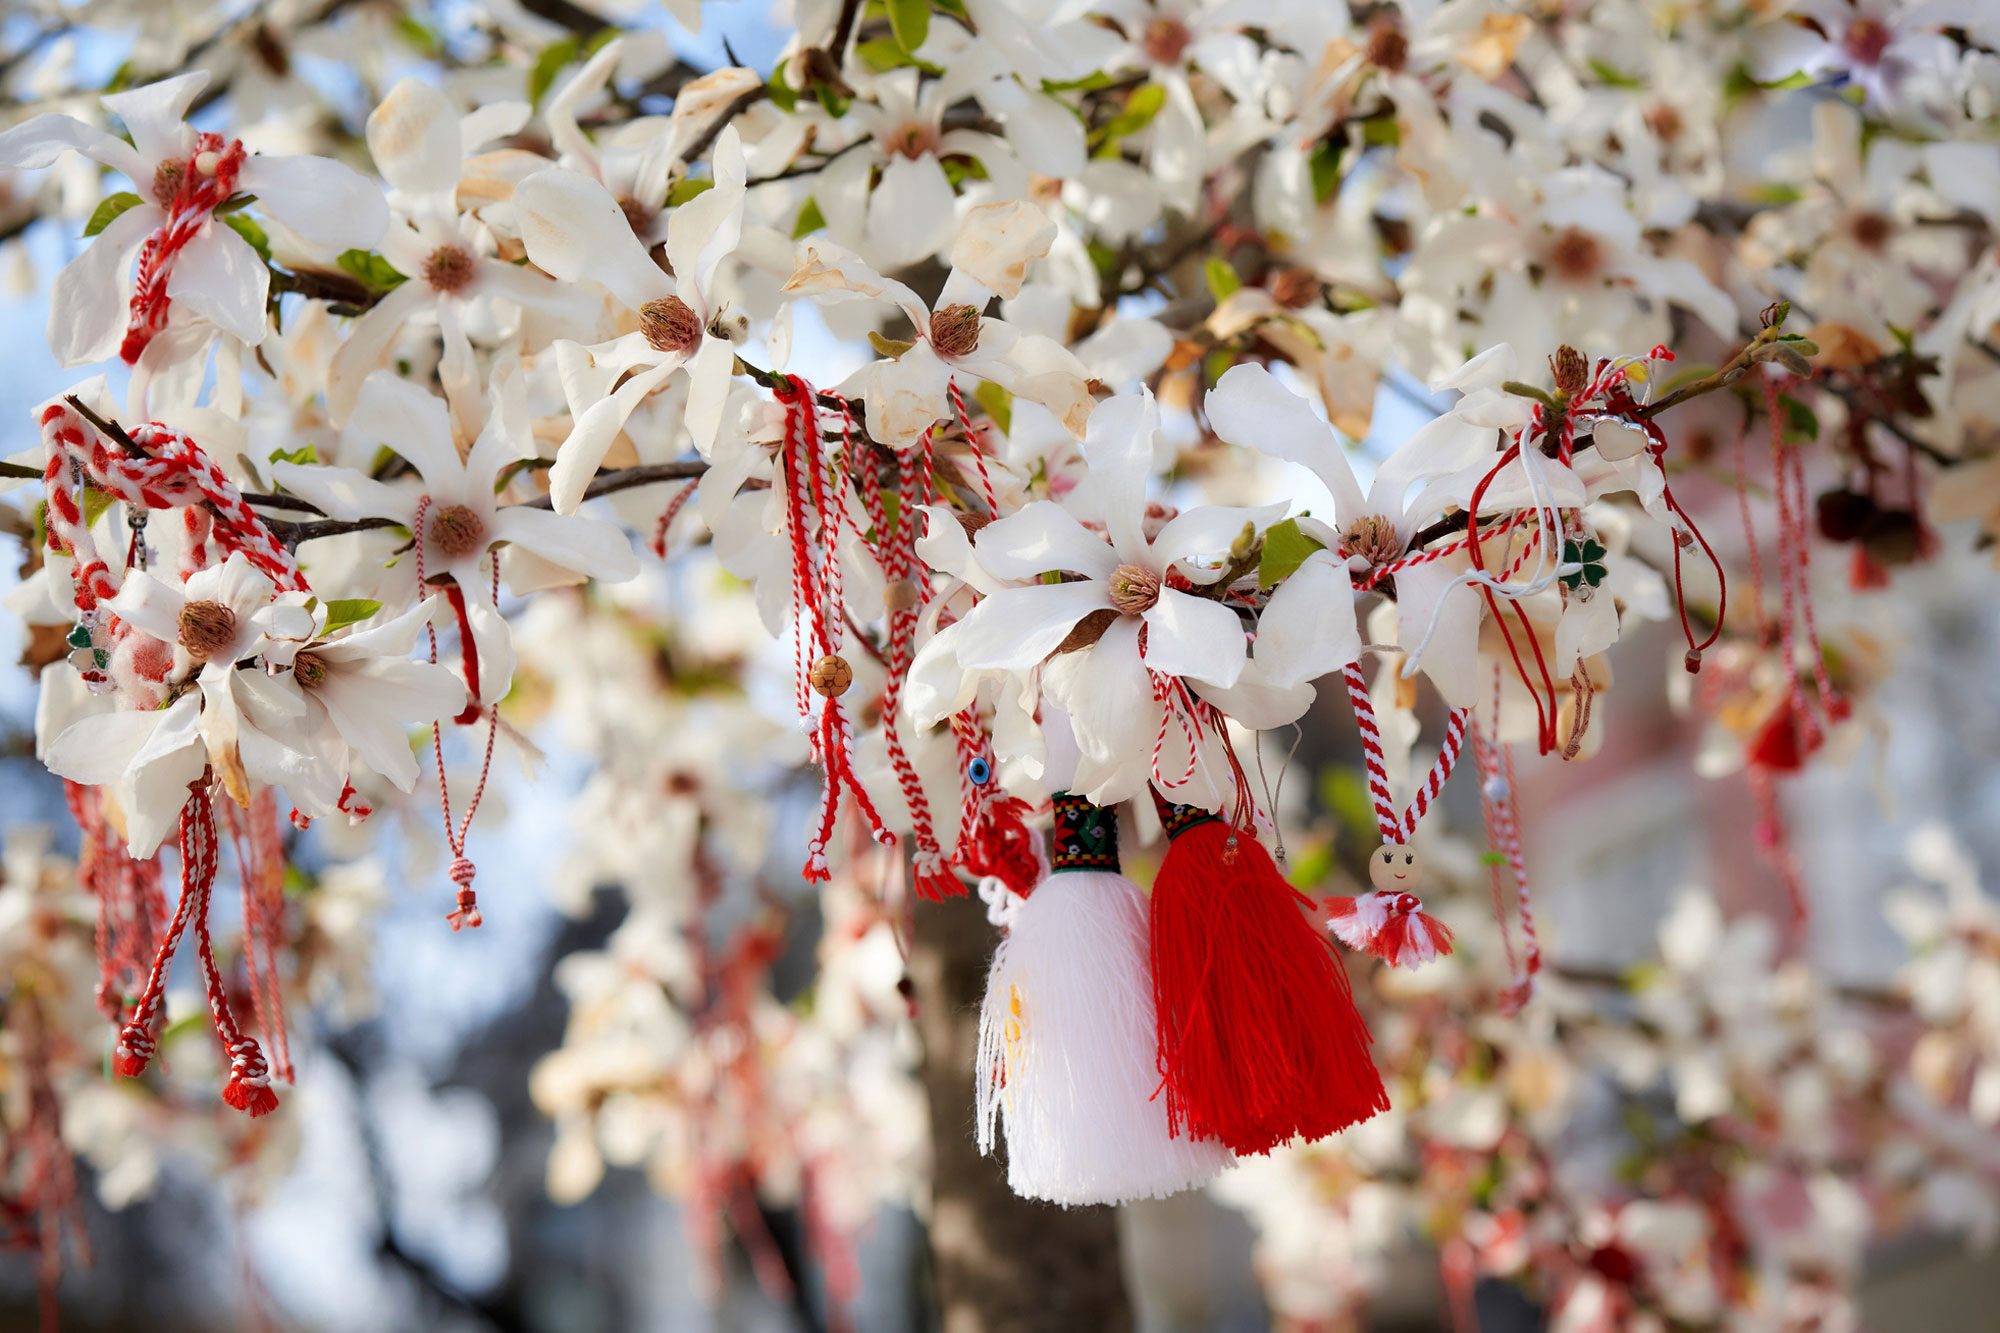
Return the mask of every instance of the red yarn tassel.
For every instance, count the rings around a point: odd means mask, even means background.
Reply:
[[[1374,892],[1351,897],[1335,897],[1327,903],[1329,930],[1347,946],[1380,959],[1392,967],[1417,965],[1451,953],[1454,937],[1448,926],[1423,911],[1421,901],[1415,894]]]
[[[1387,1110],[1390,1102],[1368,1052],[1372,1038],[1354,1005],[1344,966],[1332,944],[1305,913],[1310,901],[1287,884],[1260,843],[1204,811],[1159,803],[1171,842],[1153,886],[1151,924],[1159,1063],[1173,1133],[1218,1141],[1240,1154],[1264,1153],[1296,1137],[1319,1139]]]

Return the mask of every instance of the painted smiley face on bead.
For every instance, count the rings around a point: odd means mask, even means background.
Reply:
[[[1372,886],[1379,891],[1390,893],[1411,891],[1417,887],[1421,874],[1421,863],[1414,849],[1406,844],[1387,843],[1370,856],[1369,875]]]

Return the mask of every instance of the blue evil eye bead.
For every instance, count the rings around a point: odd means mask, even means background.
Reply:
[[[990,781],[992,774],[990,763],[983,757],[974,757],[967,766],[967,776],[974,785],[983,786]]]

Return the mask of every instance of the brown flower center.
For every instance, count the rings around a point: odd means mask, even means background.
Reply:
[[[1408,41],[1400,28],[1389,22],[1383,22],[1376,25],[1371,32],[1366,50],[1366,59],[1375,67],[1389,73],[1399,72],[1406,66],[1408,55]]]
[[[1157,574],[1134,564],[1121,564],[1112,573],[1109,592],[1114,609],[1125,615],[1134,616],[1142,614],[1158,602],[1161,590],[1161,581]]]
[[[1679,137],[1684,127],[1682,115],[1675,106],[1665,103],[1657,103],[1644,112],[1644,122],[1654,135],[1664,143],[1671,143]]]
[[[1340,549],[1343,556],[1363,558],[1371,567],[1387,564],[1402,554],[1403,544],[1393,520],[1385,515],[1376,514],[1362,517],[1350,524],[1340,535]]]
[[[1178,65],[1193,39],[1192,33],[1184,24],[1173,18],[1161,17],[1148,22],[1142,37],[1142,47],[1149,60],[1162,65]]]
[[[1891,30],[1881,21],[1870,18],[1858,18],[1848,26],[1843,36],[1842,45],[1847,55],[1857,63],[1872,66],[1879,62],[1892,39]]]
[[[453,559],[463,558],[481,550],[486,538],[486,527],[479,515],[466,505],[451,505],[440,508],[430,520],[429,536],[446,557]]]
[[[188,601],[178,616],[178,640],[196,663],[205,663],[231,646],[237,635],[237,616],[231,608],[219,602],[207,601]]]
[[[955,304],[940,308],[931,315],[929,331],[931,344],[938,355],[950,358],[963,357],[976,350],[979,341],[981,317],[977,309],[968,304]]]
[[[437,248],[424,263],[422,277],[433,289],[442,294],[452,295],[462,291],[472,279],[475,261],[472,255],[461,246],[449,244]]]
[[[643,238],[652,226],[656,216],[655,210],[634,196],[621,194],[617,198],[617,202],[634,234]]]
[[[1556,234],[1548,251],[1548,262],[1555,273],[1568,282],[1582,282],[1598,276],[1602,269],[1604,258],[1601,243],[1593,234],[1580,228],[1569,227]]]
[[[293,663],[294,678],[301,687],[313,689],[324,683],[330,673],[330,664],[317,653],[308,650],[296,653]]]
[[[1269,280],[1268,289],[1272,299],[1281,306],[1292,309],[1302,308],[1319,301],[1323,289],[1321,281],[1311,270],[1301,267],[1291,267],[1280,270]]]
[[[1875,251],[1882,249],[1891,236],[1893,225],[1888,217],[1878,212],[1865,211],[1856,214],[1849,220],[1849,232],[1856,243],[1865,249]]]
[[[160,162],[156,168],[151,188],[152,197],[155,203],[164,208],[171,208],[186,181],[188,173],[188,163],[179,159],[170,159]]]
[[[1582,353],[1572,345],[1562,344],[1550,359],[1553,381],[1557,389],[1572,396],[1579,393],[1586,387],[1588,364]]]
[[[647,300],[640,308],[641,331],[649,345],[663,353],[685,352],[696,346],[701,338],[701,320],[689,305],[676,295]]]
[[[913,121],[899,126],[884,138],[884,146],[889,152],[907,158],[914,159],[935,153],[940,143],[939,131],[927,124]]]

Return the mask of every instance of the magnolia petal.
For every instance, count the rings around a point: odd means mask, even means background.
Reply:
[[[903,450],[913,447],[949,409],[947,390],[951,375],[949,366],[936,355],[928,342],[920,342],[896,360],[876,363],[865,397],[865,413],[869,432],[892,449]]]
[[[287,492],[312,504],[328,517],[348,521],[372,517],[387,518],[409,523],[416,503],[416,494],[373,479],[354,469],[278,462],[270,465],[272,479]]]
[[[992,293],[1011,299],[1020,294],[1029,264],[1047,254],[1058,230],[1042,209],[1025,199],[982,204],[968,211],[950,251],[953,269],[969,275]]]
[[[141,632],[169,644],[177,642],[179,635],[179,618],[188,600],[180,588],[172,586],[144,570],[133,569],[128,572],[116,595],[109,602],[110,609],[120,618]]]
[[[997,578],[1005,580],[1028,580],[1052,571],[1075,573],[1094,580],[1109,580],[1119,558],[1102,536],[1090,532],[1070,513],[1054,502],[1036,501],[980,530],[974,543],[979,563]],[[947,526],[959,527],[954,519]]]
[[[1262,365],[1246,363],[1228,369],[1205,399],[1204,410],[1217,435],[1228,443],[1306,466],[1325,484],[1334,502],[1336,524],[1347,525],[1368,513],[1361,488],[1333,430],[1303,398],[1285,386]]]
[[[1325,552],[1316,552],[1277,586],[1260,618],[1255,648],[1257,675],[1274,689],[1286,690],[1358,661],[1361,647],[1352,581],[1345,565]]]
[[[419,770],[408,742],[408,727],[451,718],[463,708],[466,697],[465,685],[446,666],[387,658],[376,658],[346,665],[330,674],[313,693],[342,739],[367,766],[406,792],[412,789]]]
[[[891,156],[869,200],[866,228],[871,251],[889,268],[905,267],[937,254],[952,242],[955,196],[941,165],[932,157],[911,158]]]
[[[637,310],[645,301],[674,295],[673,281],[649,257],[617,202],[602,185],[581,173],[554,167],[529,177],[516,188],[513,201],[517,223],[530,260],[561,283],[596,281],[627,307]]]
[[[1111,608],[1105,583],[1096,580],[1001,589],[987,596],[959,623],[958,654],[960,664],[973,669],[1027,670],[1054,652],[1080,620],[1093,611]]]
[[[76,151],[123,174],[136,184],[151,187],[147,163],[133,146],[111,134],[63,113],[42,113],[0,134],[0,166],[15,169],[40,169],[53,165],[65,152]]]
[[[704,335],[688,369],[690,386],[685,415],[685,423],[696,447],[705,456],[712,454],[718,439],[734,375],[735,358],[734,347],[725,339]]]
[[[387,204],[378,188],[367,178],[341,162],[322,157],[302,155],[252,156],[246,160],[239,180],[241,188],[258,196],[257,207],[306,242],[331,256],[349,249],[374,249],[390,222]],[[456,157],[443,178],[456,179]]]
[[[617,390],[582,413],[559,449],[548,476],[549,491],[556,514],[571,515],[581,504],[585,491],[633,410],[652,390],[678,367],[678,357],[631,376]]]
[[[168,298],[248,345],[260,344],[266,331],[269,271],[256,251],[231,228],[213,221],[176,257],[167,285]]]
[[[463,472],[446,404],[427,389],[386,370],[368,376],[344,429],[342,447],[345,457],[371,458],[378,446],[387,446],[415,466],[429,491],[445,503],[461,501],[456,484]]]
[[[367,118],[366,137],[370,154],[383,179],[394,189],[415,197],[452,190],[458,180],[463,152],[458,114],[443,90],[416,77],[404,77],[393,86]]]
[[[718,137],[711,159],[712,187],[670,213],[667,222],[667,254],[679,279],[679,295],[697,310],[706,310],[705,295],[713,289],[716,273],[723,259],[735,249],[741,236],[746,175],[742,144],[733,124]]]
[[[1398,643],[1410,657],[1404,669],[1406,676],[1420,669],[1429,676],[1443,697],[1454,706],[1475,707],[1479,700],[1478,639],[1483,604],[1478,593],[1469,586],[1455,582],[1457,572],[1443,560],[1408,567],[1397,574]]]
[[[1142,615],[1148,629],[1144,651],[1146,666],[1161,674],[1205,681],[1228,688],[1241,676],[1247,656],[1245,634],[1235,611],[1217,601],[1165,587],[1156,603]]]
[[[193,100],[209,83],[208,71],[197,69],[174,77],[102,97],[103,106],[123,122],[139,155],[150,165],[187,154],[195,132],[184,122]],[[150,188],[151,180],[134,182]]]
[[[328,373],[327,404],[329,419],[337,426],[345,424],[366,379],[386,362],[390,349],[410,318],[422,307],[437,305],[436,293],[425,282],[413,280],[400,284],[349,325],[346,338],[334,356]]]
[[[1138,394],[1123,394],[1100,403],[1090,417],[1081,448],[1088,468],[1087,491],[1122,561],[1143,562],[1150,558],[1150,548],[1142,529],[1147,486],[1154,466],[1154,439],[1158,425],[1158,408],[1149,389],[1142,388]]]
[[[107,360],[117,354],[128,322],[128,304],[134,285],[131,261],[149,234],[165,220],[161,209],[143,205],[129,209],[111,222],[80,255],[61,270],[52,284],[46,337],[61,366],[70,367]]]
[[[622,581],[635,575],[639,565],[627,535],[614,525],[593,519],[564,515],[516,504],[497,511],[493,521],[493,539],[517,544],[554,563],[601,581]]]

